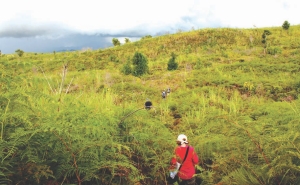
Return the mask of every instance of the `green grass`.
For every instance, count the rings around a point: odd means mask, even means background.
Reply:
[[[288,32],[279,27],[248,29],[236,29],[226,28],[204,29],[159,36],[101,50],[96,50],[49,53],[26,53],[21,57],[14,55],[2,55],[0,59],[0,119],[1,123],[0,160],[0,182],[11,184],[164,184],[177,135],[181,133],[186,134],[203,162],[198,167],[203,172],[197,175],[203,179],[203,184],[299,184],[300,139],[299,135],[300,105],[299,97],[300,89],[299,65],[300,51],[300,25],[290,26]],[[139,77],[123,74],[121,70],[137,51],[146,56],[148,60],[149,73]],[[167,71],[167,64],[173,51],[177,57],[178,69],[174,71]],[[266,29],[273,33],[268,38],[269,53],[265,54],[261,36]],[[154,104],[151,110],[136,110],[142,108],[147,98]],[[171,94],[165,99],[161,99],[161,92],[170,86]],[[63,65],[67,65],[67,70],[63,70]]]

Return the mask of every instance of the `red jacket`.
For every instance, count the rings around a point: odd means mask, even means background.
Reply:
[[[179,178],[186,180],[191,179],[195,173],[195,165],[198,164],[199,160],[198,156],[195,151],[193,147],[189,146],[189,151],[185,161],[184,162],[181,167],[179,172],[178,173]],[[178,162],[181,164],[185,156],[188,146],[185,147],[179,146],[175,148],[175,155],[172,159],[171,161],[171,165],[173,166]]]

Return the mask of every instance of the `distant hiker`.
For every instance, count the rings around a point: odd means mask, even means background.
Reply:
[[[167,95],[171,94],[170,93],[170,87],[168,87],[167,91]]]
[[[152,104],[152,103],[148,98],[147,101],[145,103],[145,109],[149,110],[150,108],[151,110]]]
[[[169,185],[171,185],[177,182],[181,185],[196,185],[196,181],[195,177],[193,177],[195,173],[195,165],[198,164],[199,160],[198,156],[192,146],[190,146],[186,135],[182,134],[181,133],[178,137],[176,142],[178,146],[175,148],[175,152],[174,156],[171,160],[171,164],[170,169],[171,171],[169,176],[167,179]],[[176,167],[177,169],[177,175],[176,172]]]
[[[166,97],[166,93],[164,89],[162,92],[162,98],[165,99]]]

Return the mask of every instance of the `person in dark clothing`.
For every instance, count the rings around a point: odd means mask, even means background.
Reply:
[[[166,93],[164,89],[162,92],[162,98],[165,99],[166,97]]]
[[[167,90],[167,95],[171,94],[170,93],[170,86]]]

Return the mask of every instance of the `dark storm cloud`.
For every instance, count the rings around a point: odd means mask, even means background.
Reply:
[[[112,42],[106,39],[106,37],[95,35],[71,34],[57,39],[40,38],[34,37],[12,38],[0,38],[0,50],[5,54],[14,53],[16,49],[20,49],[26,52],[50,52],[57,51],[76,50],[80,50],[84,48],[88,48],[95,49],[104,48],[112,46]]]
[[[146,35],[150,35],[155,36],[159,35],[166,34],[168,29],[165,31],[157,32],[154,30],[150,31],[146,26],[128,30],[117,32],[110,34],[106,32],[98,32],[91,34],[84,34],[76,33],[69,31],[61,29],[56,29],[51,26],[29,27],[31,26],[16,26],[14,27],[6,27],[5,29],[1,29],[0,34],[0,50],[4,53],[14,53],[16,49],[20,49],[26,52],[50,52],[57,51],[76,50],[80,50],[84,48],[88,48],[95,49],[104,48],[112,46],[112,38],[129,38],[131,41],[131,38],[135,38],[136,40]]]
[[[4,53],[14,53],[16,49],[21,49],[27,52],[47,52],[71,50],[80,50],[84,48],[90,48],[95,49],[104,48],[112,46],[112,38],[134,38],[137,40],[142,37],[148,35],[156,36],[175,33],[179,31],[186,31],[203,26],[199,24],[196,16],[183,16],[177,23],[165,25],[164,27],[155,27],[155,25],[147,24],[138,25],[133,28],[113,32],[99,30],[89,34],[76,33],[67,29],[60,25],[50,24],[40,25],[36,24],[28,25],[25,24],[21,25],[7,25],[0,29],[0,50]],[[200,25],[197,27],[194,25]]]
[[[43,35],[48,33],[48,30],[45,28],[31,28],[24,26],[22,26],[18,28],[6,28],[0,31],[0,37],[10,37],[17,38],[30,37],[34,37],[39,35]]]
[[[104,37],[139,37],[146,36],[144,35],[149,33],[146,31],[144,31],[140,30],[142,31],[132,30],[127,30],[129,31],[125,31],[113,34],[105,33],[100,32],[102,33],[89,34],[92,35],[94,35]]]
[[[60,33],[58,32],[64,33],[65,31],[61,29],[55,25],[40,25],[36,26],[32,25],[8,25],[6,26],[1,28],[0,31],[0,38],[8,37],[15,38],[35,37],[38,36],[45,36]]]

